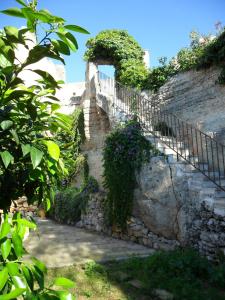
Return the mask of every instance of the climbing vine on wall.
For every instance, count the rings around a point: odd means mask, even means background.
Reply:
[[[102,61],[115,66],[116,72],[116,79],[121,83],[125,85],[140,88],[142,87],[142,83],[148,74],[148,71],[145,66],[143,61],[143,57],[144,53],[142,49],[135,39],[124,30],[105,30],[100,32],[97,36],[88,40],[86,45],[88,49],[87,50],[84,56],[85,60],[92,61]]]
[[[151,152],[153,154],[159,153],[145,138],[142,133],[141,127],[137,121],[133,120],[128,122],[124,125],[117,128],[107,136],[103,153],[104,179],[104,186],[108,192],[105,204],[106,220],[108,220],[110,225],[116,225],[125,230],[127,219],[131,216],[133,200],[134,190],[136,183],[135,176],[135,172],[138,171],[143,163],[149,160]]]
[[[61,148],[62,155],[64,159],[64,162],[68,171],[68,173],[64,181],[66,185],[70,183],[73,178],[84,168],[84,181],[86,180],[88,175],[88,171],[86,171],[87,167],[87,157],[82,154],[80,149],[82,144],[85,140],[84,123],[84,114],[82,108],[77,108],[69,118],[72,118],[71,127],[69,131],[64,130],[63,128],[59,131],[55,137],[57,141]]]

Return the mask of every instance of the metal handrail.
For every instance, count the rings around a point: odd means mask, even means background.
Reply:
[[[123,112],[128,116],[135,115],[144,129],[152,135],[160,140],[177,154],[177,159],[182,158],[198,170],[209,179],[218,187],[225,192],[225,146],[209,135],[203,132],[192,125],[182,120],[174,114],[162,109],[155,99],[150,99],[141,94],[140,91],[131,88],[125,87],[103,73],[99,72],[98,75],[99,79],[100,89],[102,91],[102,86],[104,82],[104,93],[107,93],[107,80],[112,85],[111,90],[114,94],[112,106],[114,110],[119,110]]]

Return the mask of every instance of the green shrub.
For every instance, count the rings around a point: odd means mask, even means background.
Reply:
[[[225,28],[218,37],[211,41],[205,48],[196,65],[197,69],[206,68],[207,68],[213,65],[217,65],[217,66],[221,67],[221,74],[220,74],[218,79],[218,83],[224,84],[225,82]]]
[[[89,177],[87,181],[88,182],[84,182],[83,186],[79,189],[75,187],[67,187],[56,194],[54,204],[51,209],[50,216],[54,218],[57,222],[69,224],[79,222],[81,215],[81,213],[85,211],[89,198],[90,194],[98,191],[98,183],[93,177]]]
[[[86,45],[88,49],[85,53],[84,58],[89,61],[105,61],[115,66],[116,72],[115,71],[116,80],[125,85],[137,88],[142,88],[142,85],[148,74],[148,71],[145,66],[143,62],[143,58],[144,52],[140,46],[134,38],[128,34],[128,32],[124,30],[104,30],[99,33],[96,37],[88,40]]]
[[[177,69],[176,71],[170,64],[163,64],[160,66],[152,69],[147,77],[143,83],[142,87],[146,90],[150,90],[154,92],[157,92],[159,88],[165,84],[169,78],[177,73]]]

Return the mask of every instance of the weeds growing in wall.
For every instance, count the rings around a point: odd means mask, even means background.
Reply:
[[[203,36],[196,32],[192,32],[190,36],[191,40],[190,47],[182,48],[168,63],[166,58],[162,58],[159,60],[160,66],[150,70],[148,75],[145,81],[142,85],[142,89],[151,90],[155,92],[162,86],[166,83],[169,78],[176,74],[180,72],[187,71],[192,69],[197,70],[210,67],[215,65],[221,68],[221,72],[218,78],[217,83],[221,84],[225,84],[225,31],[223,30],[215,37],[210,35],[206,36]]]
[[[140,125],[137,121],[133,120],[121,126],[121,125],[109,134],[106,139],[103,152],[104,180],[104,186],[107,192],[107,198],[105,201],[105,211],[106,215],[105,219],[109,221],[109,225],[116,225],[122,229],[126,229],[126,222],[131,215],[133,203],[134,191],[136,184],[135,173],[140,170],[143,163],[149,161],[151,154],[154,155],[159,152],[144,138]]]

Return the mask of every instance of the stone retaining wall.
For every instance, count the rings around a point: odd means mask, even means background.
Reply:
[[[38,207],[36,204],[30,205],[28,204],[27,200],[28,199],[24,196],[16,200],[15,200],[11,203],[10,210],[11,213],[19,212],[21,213],[23,217],[36,217],[38,214]],[[0,212],[1,213],[2,213],[1,209]]]
[[[155,157],[151,159],[150,163],[145,165],[137,176],[138,187],[135,192],[133,215],[127,223],[127,228],[126,232],[122,232],[117,228],[111,228],[107,226],[104,220],[104,200],[106,196],[105,192],[101,192],[91,195],[85,214],[82,215],[81,220],[76,226],[104,233],[120,239],[132,241],[156,249],[171,250],[179,246],[183,247],[190,246],[194,247],[201,253],[211,259],[215,259],[220,251],[225,254],[225,214],[223,215],[215,212],[214,207],[206,200],[210,197],[204,189],[205,180],[202,174],[193,170],[191,166],[183,162],[173,163],[169,163],[162,157]]]
[[[180,73],[171,78],[153,97],[157,102],[161,104],[162,108],[177,115],[181,119],[197,127],[206,133],[215,133],[221,142],[225,142],[225,85],[217,84],[216,82],[220,73],[220,69],[213,67],[211,68],[197,71],[193,70],[186,72]]]

